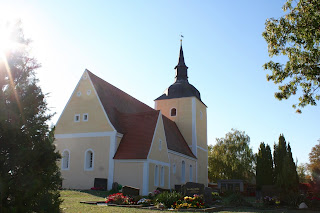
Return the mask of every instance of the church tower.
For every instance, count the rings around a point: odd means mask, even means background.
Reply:
[[[207,185],[208,181],[208,168],[207,133],[207,106],[202,102],[199,91],[192,85],[188,81],[188,68],[185,64],[182,43],[181,43],[178,63],[175,68],[176,72],[175,81],[171,86],[167,88],[163,94],[155,100],[155,110],[161,110],[161,113],[176,123],[180,131],[193,153],[197,157],[196,174],[196,182]]]

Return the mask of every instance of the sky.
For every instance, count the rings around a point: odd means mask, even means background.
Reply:
[[[40,85],[44,93],[48,93],[47,101],[52,113],[56,113],[51,122],[55,124],[85,69],[89,70],[98,76],[148,105],[154,108],[154,100],[162,94],[164,90],[174,82],[175,72],[174,68],[177,64],[180,44],[180,35],[184,35],[183,42],[185,61],[188,68],[189,82],[200,91],[202,100],[208,107],[208,144],[214,145],[217,138],[221,138],[233,128],[243,131],[251,138],[250,146],[256,154],[261,141],[272,146],[277,140],[282,133],[291,146],[294,159],[298,159],[299,164],[308,162],[308,155],[320,136],[320,127],[319,123],[320,107],[308,106],[302,109],[302,114],[297,114],[291,105],[298,102],[298,97],[293,96],[289,100],[281,101],[273,98],[278,86],[266,80],[266,74],[271,72],[263,69],[262,65],[270,60],[267,50],[267,45],[262,36],[266,19],[283,15],[282,6],[285,0],[200,1],[180,0],[172,1],[168,0],[156,1],[145,0],[129,1],[122,0],[112,1],[88,1],[76,0],[36,1],[0,0],[0,20],[13,20],[18,18],[22,20],[25,35],[33,40],[31,53],[43,66],[37,70]]]

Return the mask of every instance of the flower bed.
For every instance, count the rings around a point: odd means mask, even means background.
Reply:
[[[180,199],[172,205],[172,208],[177,209],[187,209],[192,208],[201,209],[205,207],[204,204],[204,202],[202,196],[196,195],[196,193],[193,197],[189,197],[187,196],[182,199]]]

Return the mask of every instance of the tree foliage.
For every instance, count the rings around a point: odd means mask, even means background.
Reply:
[[[309,162],[310,160],[309,169],[310,169],[313,181],[318,182],[320,185],[320,138],[318,141],[318,144],[314,146],[309,154]]]
[[[271,150],[269,145],[266,145],[262,142],[260,145],[259,150],[257,154],[256,161],[257,159],[256,168],[256,183],[258,188],[259,188],[264,185],[272,185],[274,180],[274,171],[272,155]]]
[[[319,44],[320,40],[320,0],[300,0],[293,5],[291,0],[287,0],[282,9],[287,13],[278,19],[272,18],[267,20],[265,24],[265,30],[262,34],[268,45],[268,51],[270,57],[283,55],[287,57],[287,61],[285,65],[278,62],[270,61],[264,64],[264,68],[272,71],[272,75],[267,75],[267,81],[272,80],[275,84],[279,84],[279,91],[275,93],[275,97],[280,100],[287,99],[292,95],[296,94],[300,86],[302,90],[299,100],[297,111],[300,113],[302,108],[308,105],[315,105],[320,98],[320,48]],[[294,104],[293,107],[296,108],[298,104]]]
[[[297,172],[296,165],[293,160],[292,155],[290,144],[287,145],[286,141],[283,135],[280,135],[278,144],[274,144],[274,155],[275,177],[275,183],[277,186],[281,191],[281,192],[286,193],[290,191],[297,191],[298,189],[299,184],[299,180]]]
[[[297,167],[297,171],[299,179],[299,183],[309,183],[311,179],[310,178],[308,166],[307,164],[299,164]]]
[[[217,142],[215,146],[210,145],[208,149],[209,151],[208,156],[209,172],[209,179],[212,181],[216,181],[220,179],[237,179],[250,180],[254,175],[254,156],[252,150],[249,145],[250,145],[250,137],[243,132],[233,129],[232,128],[231,132],[227,133],[224,138],[217,138],[216,141]]]
[[[13,25],[6,25],[6,29],[11,31],[10,38],[18,44],[0,55],[0,212],[58,212],[60,203],[58,188],[61,181],[59,169],[57,165],[57,161],[60,157],[59,153],[55,152],[54,139],[53,133],[46,123],[52,115],[48,114],[48,110],[44,95],[37,84],[38,80],[35,76],[35,70],[41,66],[35,59],[29,56],[29,48],[30,40],[25,38],[20,23]]]

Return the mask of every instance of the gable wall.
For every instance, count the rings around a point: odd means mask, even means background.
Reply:
[[[159,112],[159,115],[156,127],[154,134],[153,141],[152,141],[149,153],[148,158],[149,159],[155,160],[167,163],[169,163],[168,152],[167,145],[164,128],[163,121],[161,114]],[[161,151],[160,148],[160,140],[162,141],[161,144]]]
[[[95,132],[99,132],[112,131],[114,130],[112,126],[109,122],[104,113],[104,111],[95,92],[91,82],[86,71],[85,71],[65,108],[57,123],[55,133],[58,134],[74,133]],[[74,122],[75,114],[80,114],[80,122]],[[88,112],[88,121],[83,121],[83,114]],[[77,96],[78,92],[82,92],[80,96]],[[89,95],[86,92],[91,91]]]

